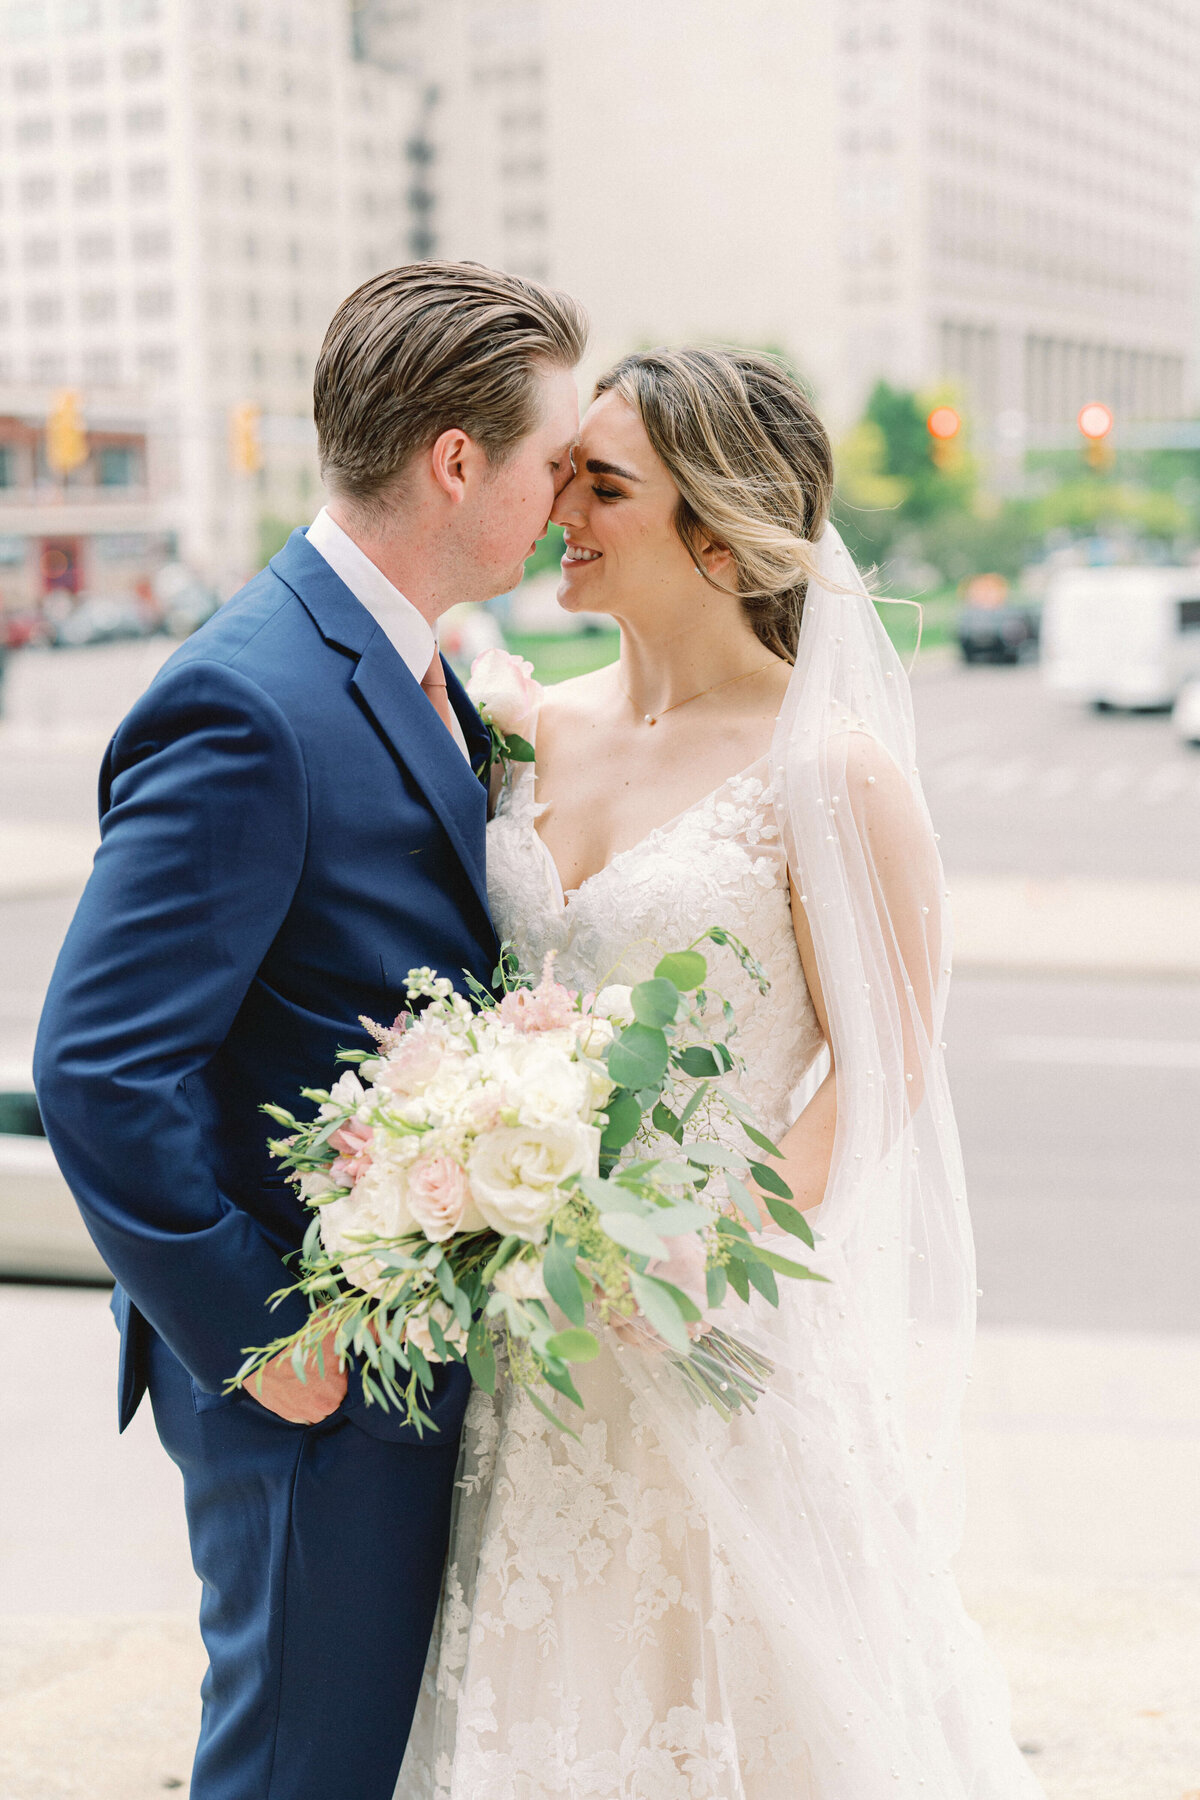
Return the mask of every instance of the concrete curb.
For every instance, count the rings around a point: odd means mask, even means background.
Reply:
[[[1022,973],[1061,973],[1184,978],[1200,978],[1200,883],[1055,878],[961,876],[948,878],[955,931],[954,963],[957,968]]]

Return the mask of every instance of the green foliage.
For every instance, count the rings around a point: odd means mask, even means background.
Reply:
[[[558,571],[565,546],[565,535],[561,526],[550,524],[544,537],[539,540],[533,553],[525,564],[526,578]]]
[[[257,538],[258,562],[263,566],[284,547],[293,530],[306,527],[311,522],[309,518],[301,519],[288,519],[274,514],[263,514],[258,519]]]

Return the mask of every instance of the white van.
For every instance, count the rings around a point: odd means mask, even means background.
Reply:
[[[1124,708],[1166,708],[1172,705],[1186,681],[1200,675],[1200,568],[1146,566],[1069,569],[1056,576],[1047,594],[1042,616],[1041,665],[1048,686],[1088,703]]]

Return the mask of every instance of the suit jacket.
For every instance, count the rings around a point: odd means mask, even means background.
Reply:
[[[462,984],[463,970],[488,983],[499,951],[487,908],[484,868],[485,789],[383,631],[298,530],[273,562],[173,655],[114,735],[101,774],[102,845],[49,986],[35,1053],[35,1083],[48,1136],[97,1246],[120,1284],[113,1306],[122,1329],[120,1426],[132,1418],[145,1387],[146,1325],[156,1331],[192,1375],[201,1406],[241,1364],[243,1352],[301,1324],[307,1306],[294,1295],[271,1314],[267,1298],[290,1280],[280,1258],[299,1247],[309,1215],[269,1157],[262,1101],[294,1105],[301,1087],[334,1079],[336,1049],[368,1044],[359,1015],[389,1023],[403,1003],[406,971],[427,964]],[[476,767],[486,779],[487,734],[451,670],[446,681]]]

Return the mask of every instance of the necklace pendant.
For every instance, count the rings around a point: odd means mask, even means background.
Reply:
[[[656,725],[657,721],[656,717],[647,713],[644,717],[644,721],[647,725],[652,727]]]

